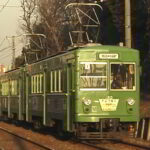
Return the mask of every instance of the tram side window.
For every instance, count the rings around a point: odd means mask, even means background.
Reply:
[[[57,92],[57,81],[58,83],[57,78],[57,71],[54,71],[54,92]]]
[[[38,74],[31,76],[31,93],[42,93],[43,91],[43,74]]]
[[[52,94],[53,90],[53,71],[51,71],[50,74],[50,91]]]
[[[0,81],[0,95],[2,95],[2,86]]]
[[[34,76],[31,76],[31,93],[34,93]]]
[[[17,95],[18,93],[18,89],[17,80],[11,80],[10,83],[10,94],[13,95]]]
[[[59,74],[61,74],[60,76],[61,80],[60,78],[61,86],[60,87],[62,92],[66,92],[67,90],[67,71],[68,70],[64,69],[60,71],[62,72]]]
[[[50,91],[51,93],[56,92],[57,92],[57,71],[55,70],[56,71],[51,71],[50,74]]]
[[[57,88],[58,92],[59,92],[63,91],[61,89],[61,70],[58,70],[57,73]]]
[[[43,86],[44,79],[43,78],[43,74],[40,74],[39,77],[39,93],[42,93],[43,92],[43,88],[44,84]]]
[[[62,81],[61,83],[62,79],[62,70],[54,70],[56,71],[51,71],[50,74],[50,91],[51,93],[56,92],[62,92]]]
[[[111,86],[111,89],[129,90],[135,90],[135,64],[127,64],[123,63],[125,64],[121,63],[123,64],[111,64],[111,78],[110,82]]]
[[[61,70],[56,70],[55,77],[56,80],[55,85],[56,92],[61,92]]]
[[[7,96],[9,92],[9,84],[7,80],[6,82],[2,82],[2,94],[3,96]]]

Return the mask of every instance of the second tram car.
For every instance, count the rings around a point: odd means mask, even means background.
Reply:
[[[126,127],[126,125],[135,124],[139,121],[139,107],[140,99],[139,72],[140,68],[139,51],[125,47],[113,46],[103,46],[97,44],[93,46],[78,47],[71,50],[36,62],[14,70],[9,71],[0,76],[0,115],[6,117],[19,120],[24,120],[38,124],[42,124],[46,126],[56,126],[64,131],[72,132],[81,138],[92,138],[104,135],[104,132],[117,131]]]

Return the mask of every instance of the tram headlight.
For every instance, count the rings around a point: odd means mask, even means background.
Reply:
[[[84,99],[84,101],[83,101],[85,105],[89,106],[91,104],[91,100],[89,99]]]
[[[129,98],[127,101],[130,106],[131,104],[131,106],[135,104],[135,100],[133,98]]]

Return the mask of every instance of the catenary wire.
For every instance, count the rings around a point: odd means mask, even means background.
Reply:
[[[9,47],[6,47],[2,49],[0,49],[0,52],[4,51],[10,48],[11,48],[11,46],[7,46]]]
[[[0,10],[1,13],[5,7],[6,7],[10,0],[7,0],[7,1]]]
[[[2,55],[4,56],[0,57],[0,60],[3,60],[5,58],[10,57],[11,53],[7,53],[7,55]]]
[[[0,48],[1,47],[6,39],[4,38],[0,44]]]
[[[4,7],[13,8],[20,8],[21,6],[9,5],[10,6],[0,5],[0,7]]]

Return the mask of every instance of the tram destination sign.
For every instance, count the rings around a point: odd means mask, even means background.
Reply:
[[[100,53],[99,55],[99,59],[119,59],[119,55],[116,53]]]

